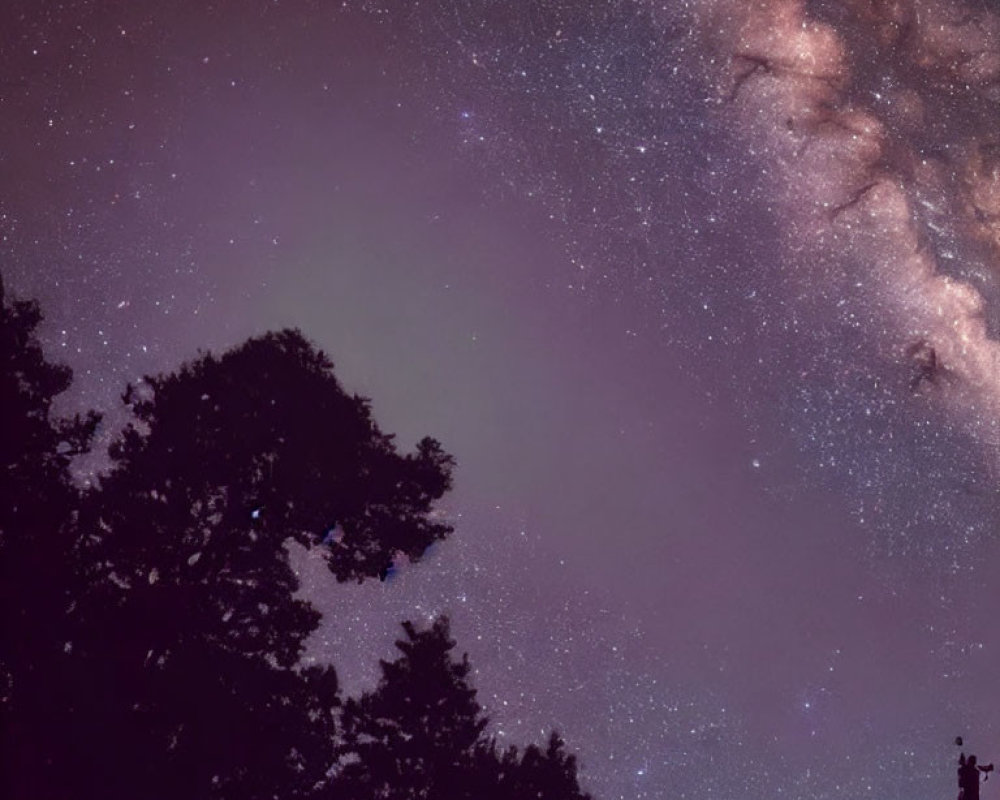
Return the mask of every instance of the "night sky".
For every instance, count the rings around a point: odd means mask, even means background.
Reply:
[[[7,1],[0,12],[0,261],[10,292],[42,302],[46,350],[77,373],[63,411],[94,407],[110,412],[101,442],[113,436],[124,384],[272,328],[295,325],[330,354],[346,387],[372,398],[376,420],[406,448],[428,433],[458,458],[455,489],[441,505],[456,533],[383,584],[337,586],[309,555],[295,553],[305,591],[326,614],[308,657],[334,660],[349,693],[372,685],[404,618],[424,620],[446,611],[501,742],[538,741],[555,725],[580,757],[582,783],[598,798],[898,798],[936,800],[955,792],[956,734],[985,762],[1000,758],[1000,630],[993,617],[1000,600],[1000,7],[985,0],[691,0],[570,2],[234,0],[157,3]]]

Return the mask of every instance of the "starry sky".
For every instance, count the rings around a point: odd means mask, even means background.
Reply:
[[[77,373],[62,411],[94,407],[110,412],[100,441],[113,437],[124,383],[279,326],[297,326],[330,354],[345,385],[372,398],[376,419],[407,448],[429,433],[459,460],[455,489],[442,505],[456,534],[382,585],[333,586],[308,553],[293,552],[307,594],[326,615],[307,657],[334,660],[349,693],[372,686],[403,620],[449,613],[501,742],[538,741],[555,725],[580,757],[582,783],[599,798],[939,798],[955,789],[956,734],[984,761],[1000,758],[997,714],[1000,484],[1000,8],[986,0],[596,0],[585,2],[230,0],[165,3],[8,1],[0,11],[0,261],[10,292],[42,301],[46,350]]]

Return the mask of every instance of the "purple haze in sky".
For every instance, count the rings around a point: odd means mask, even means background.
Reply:
[[[599,798],[939,798],[953,791],[957,733],[985,761],[1000,757],[1000,726],[993,711],[1000,657],[997,515],[1000,508],[1000,132],[1000,9],[985,0],[603,2],[181,2],[167,4],[8,2],[0,13],[0,136],[2,267],[11,291],[43,302],[47,352],[73,366],[78,381],[63,407],[114,409],[125,383],[272,327],[296,325],[330,354],[346,387],[372,397],[376,419],[406,447],[429,433],[458,458],[456,488],[443,505],[456,534],[385,584],[341,587],[298,552],[305,590],[326,615],[309,657],[334,660],[350,693],[372,685],[402,621],[448,613],[501,741],[536,741],[555,725],[580,757],[582,782]]]

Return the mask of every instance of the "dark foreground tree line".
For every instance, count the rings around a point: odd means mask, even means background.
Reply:
[[[413,453],[403,455],[373,421],[368,400],[343,391],[327,358],[294,330],[265,334],[219,356],[205,354],[169,375],[151,376],[122,395],[132,420],[109,448],[111,468],[86,490],[72,481],[72,460],[88,452],[101,419],[96,413],[56,420],[52,401],[71,385],[71,371],[47,361],[36,335],[41,316],[37,303],[6,299],[0,280],[0,797],[22,799],[213,798],[374,798],[583,800],[575,760],[556,733],[543,745],[501,749],[488,733],[487,718],[443,617],[424,629],[405,621],[397,659],[382,663],[379,686],[357,698],[342,698],[333,666],[301,667],[300,656],[321,615],[295,593],[300,585],[289,562],[289,541],[321,553],[334,581],[383,579],[401,555],[414,561],[452,530],[434,514],[434,504],[450,489],[453,460],[433,438],[421,441]]]

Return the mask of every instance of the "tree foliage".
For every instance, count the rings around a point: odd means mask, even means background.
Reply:
[[[318,626],[319,612],[296,594],[300,583],[288,559],[288,542],[321,550],[334,577],[359,580],[384,574],[400,552],[414,560],[451,529],[432,517],[432,505],[450,486],[451,460],[432,439],[423,440],[414,454],[400,455],[372,419],[367,400],[346,393],[334,377],[330,361],[294,330],[257,337],[220,357],[205,355],[170,375],[149,378],[124,393],[135,419],[110,450],[113,468],[86,503],[81,528],[88,591],[75,613],[80,627],[78,654],[87,675],[101,674],[104,688],[85,716],[100,719],[136,752],[124,761],[133,775],[122,776],[98,747],[87,749],[80,769],[90,769],[96,782],[154,780],[157,774],[186,775],[186,784],[168,790],[247,798],[286,794],[293,779],[306,791],[329,766],[337,683],[332,671],[305,676],[296,670],[307,637]],[[306,708],[318,719],[304,722]]]
[[[402,655],[392,662],[381,661],[382,678],[375,689],[345,703],[336,775],[328,788],[327,797],[348,800],[513,800],[517,798],[539,798],[543,800],[590,800],[578,786],[576,757],[565,752],[564,741],[553,731],[544,749],[531,744],[521,752],[514,746],[501,753],[494,739],[485,737],[488,719],[476,698],[476,691],[470,681],[471,668],[467,655],[455,659],[448,618],[440,617],[427,629],[419,630],[410,622],[402,623],[406,637],[395,643]]]
[[[72,459],[87,452],[100,419],[96,413],[60,421],[52,413],[53,400],[70,386],[71,371],[46,360],[36,334],[42,316],[34,302],[7,302],[0,283],[0,686],[0,795],[18,800],[100,798],[356,798],[541,798],[585,800],[576,782],[576,763],[555,733],[544,748],[498,750],[471,684],[468,657],[456,660],[446,618],[423,630],[405,622],[399,660],[383,663],[378,689],[342,703],[334,667],[302,667],[304,643],[318,625],[319,613],[299,594],[300,584],[288,556],[292,542],[322,557],[334,579],[345,583],[387,576],[396,558],[418,561],[428,546],[452,532],[433,508],[450,486],[453,460],[429,437],[403,455],[373,421],[368,401],[342,390],[329,360],[294,330],[261,335],[219,356],[204,354],[172,373],[145,378],[122,395],[132,418],[110,448],[111,470],[84,493],[72,482]]]
[[[25,792],[32,787],[20,779],[26,775],[43,773],[57,756],[58,740],[53,728],[64,715],[65,698],[60,682],[65,663],[66,610],[73,577],[71,566],[72,539],[69,524],[78,496],[69,471],[71,459],[87,450],[99,420],[96,414],[57,420],[52,413],[53,400],[70,386],[71,370],[46,361],[36,331],[43,318],[36,302],[7,300],[0,277],[0,791]]]
[[[507,758],[511,768],[503,769],[499,784],[499,796],[534,798],[541,800],[583,800],[589,796],[580,790],[577,778],[577,762],[575,756],[566,752],[565,743],[559,734],[553,730],[544,749],[534,744],[529,745],[518,759],[516,750],[510,750]]]
[[[343,713],[342,743],[339,753],[341,767],[333,796],[360,800],[364,798],[413,798],[460,797],[470,766],[470,756],[487,722],[476,700],[476,693],[466,680],[470,669],[467,657],[458,662],[450,656],[455,643],[450,637],[448,621],[442,617],[428,629],[419,632],[411,622],[402,623],[407,638],[395,642],[403,656],[392,662],[381,661],[382,677],[377,690],[347,701]]]

